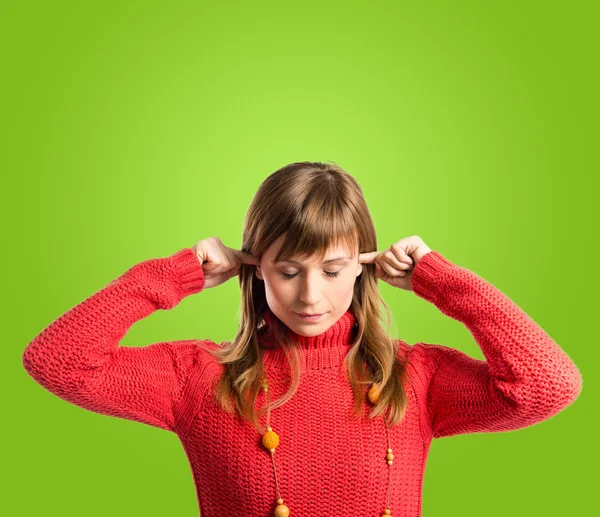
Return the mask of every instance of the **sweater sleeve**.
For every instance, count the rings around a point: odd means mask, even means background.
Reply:
[[[543,421],[557,414],[576,400],[582,390],[583,380],[580,371],[570,358],[549,335],[509,298],[494,286],[471,271],[453,264],[434,249],[422,257],[414,270],[411,283],[415,294],[432,303],[443,313],[463,323],[469,330],[480,347],[486,360],[475,359],[461,351],[438,344],[418,343],[411,347],[410,355],[423,366],[427,380],[427,396],[426,411],[429,425],[434,438],[477,432],[499,432],[521,429]]]
[[[30,376],[43,387],[64,400],[96,413],[132,420],[175,432],[176,422],[174,407],[181,399],[191,371],[197,367],[204,345],[216,346],[214,342],[200,343],[196,340],[161,342],[142,347],[118,346],[121,340],[134,323],[159,309],[166,310],[174,308],[185,296],[202,291],[205,281],[203,270],[192,248],[184,248],[170,257],[147,260],[135,265],[108,285],[65,313],[47,327],[26,346],[22,358],[22,364]]]

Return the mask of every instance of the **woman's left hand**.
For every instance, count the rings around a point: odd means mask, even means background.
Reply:
[[[377,251],[364,253],[359,254],[359,263],[363,263],[368,264],[373,262],[376,266],[376,273],[378,278],[395,287],[410,291],[412,291],[412,287],[411,282],[414,269],[424,255],[431,251],[431,250],[419,236],[411,236],[398,241],[388,249],[382,252]]]

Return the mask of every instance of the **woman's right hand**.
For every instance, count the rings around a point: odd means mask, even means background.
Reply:
[[[225,282],[234,276],[238,275],[241,263],[256,265],[260,265],[260,261],[254,257],[242,251],[227,247],[222,242],[218,237],[212,237],[199,241],[192,249],[199,260],[204,272],[205,280],[204,289],[215,287]]]

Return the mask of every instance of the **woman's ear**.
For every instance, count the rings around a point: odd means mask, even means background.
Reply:
[[[358,266],[356,277],[360,276],[362,272],[362,264],[360,263],[358,264],[359,268]]]
[[[259,279],[264,281],[264,279],[262,275],[262,271],[260,270],[260,266],[256,266],[255,273],[256,271],[256,275]]]

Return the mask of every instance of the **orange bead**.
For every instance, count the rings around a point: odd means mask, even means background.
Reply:
[[[280,504],[276,507],[275,512],[275,517],[288,517],[290,514],[289,508],[285,505],[284,504]]]
[[[274,431],[270,430],[263,435],[262,440],[264,447],[270,450],[274,450],[279,444],[280,440],[278,435]]]
[[[368,392],[368,397],[369,401],[373,404],[375,404],[378,402],[380,393],[377,386],[374,384],[370,389]]]

